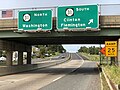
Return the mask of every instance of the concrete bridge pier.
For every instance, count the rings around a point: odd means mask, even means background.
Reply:
[[[118,58],[117,64],[118,62],[118,66],[120,66],[120,37],[118,40],[118,57],[117,60]]]
[[[12,61],[13,51],[7,51],[6,57],[7,61],[6,59],[6,65],[8,66],[12,66]]]
[[[12,58],[13,60],[13,51],[18,51],[18,65],[23,65],[23,52],[27,52],[27,64],[31,64],[31,55],[32,47],[33,46],[22,43],[20,43],[12,41],[10,41],[0,40],[0,50],[6,50],[7,54],[6,55],[6,60],[7,58],[6,63],[7,66],[12,66],[13,65],[12,60],[13,62]]]
[[[27,52],[27,64],[31,64],[31,52]]]
[[[27,46],[27,64],[31,64],[31,56],[32,46]]]
[[[22,51],[18,51],[18,65],[23,65],[23,52]]]

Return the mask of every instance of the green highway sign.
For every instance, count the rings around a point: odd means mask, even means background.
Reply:
[[[57,28],[58,30],[65,29],[87,29],[85,28],[97,29],[99,26],[99,20],[98,9],[98,5],[84,5],[80,6],[70,6],[58,7],[57,10]]]
[[[37,10],[33,11],[20,11],[18,15],[18,30],[51,30],[52,28],[52,11],[50,10]]]

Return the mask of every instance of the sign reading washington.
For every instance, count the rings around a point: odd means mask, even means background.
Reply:
[[[57,10],[57,27],[58,31],[60,29],[67,29],[65,28],[70,29],[84,29],[88,28],[97,29],[99,26],[99,22],[98,9],[98,5],[84,5],[82,6],[70,6],[58,7]]]
[[[18,30],[51,30],[52,28],[52,11],[50,10],[38,10],[34,11],[20,11],[18,15],[19,15],[18,18]]]

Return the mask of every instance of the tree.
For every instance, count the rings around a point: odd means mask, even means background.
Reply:
[[[83,46],[84,47],[79,47],[81,48],[77,51],[80,52],[92,54],[95,55],[93,54],[97,55],[99,54],[99,52],[100,48],[98,47],[93,46],[89,47]]]
[[[49,54],[50,56],[50,54],[55,55],[55,52],[57,52],[61,53],[66,52],[66,51],[61,44],[57,45],[35,45],[35,47],[39,48],[40,52],[39,50],[39,57],[45,57],[45,54]]]

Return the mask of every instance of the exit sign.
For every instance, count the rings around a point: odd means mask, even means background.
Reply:
[[[57,10],[57,29],[59,30],[68,28],[66,29],[87,29],[85,28],[98,29],[99,27],[99,20],[98,9],[98,5],[84,5],[80,6],[70,6],[58,7]]]
[[[19,15],[18,18],[18,30],[52,30],[52,11],[50,10],[36,10],[34,11],[20,11],[18,15]]]

